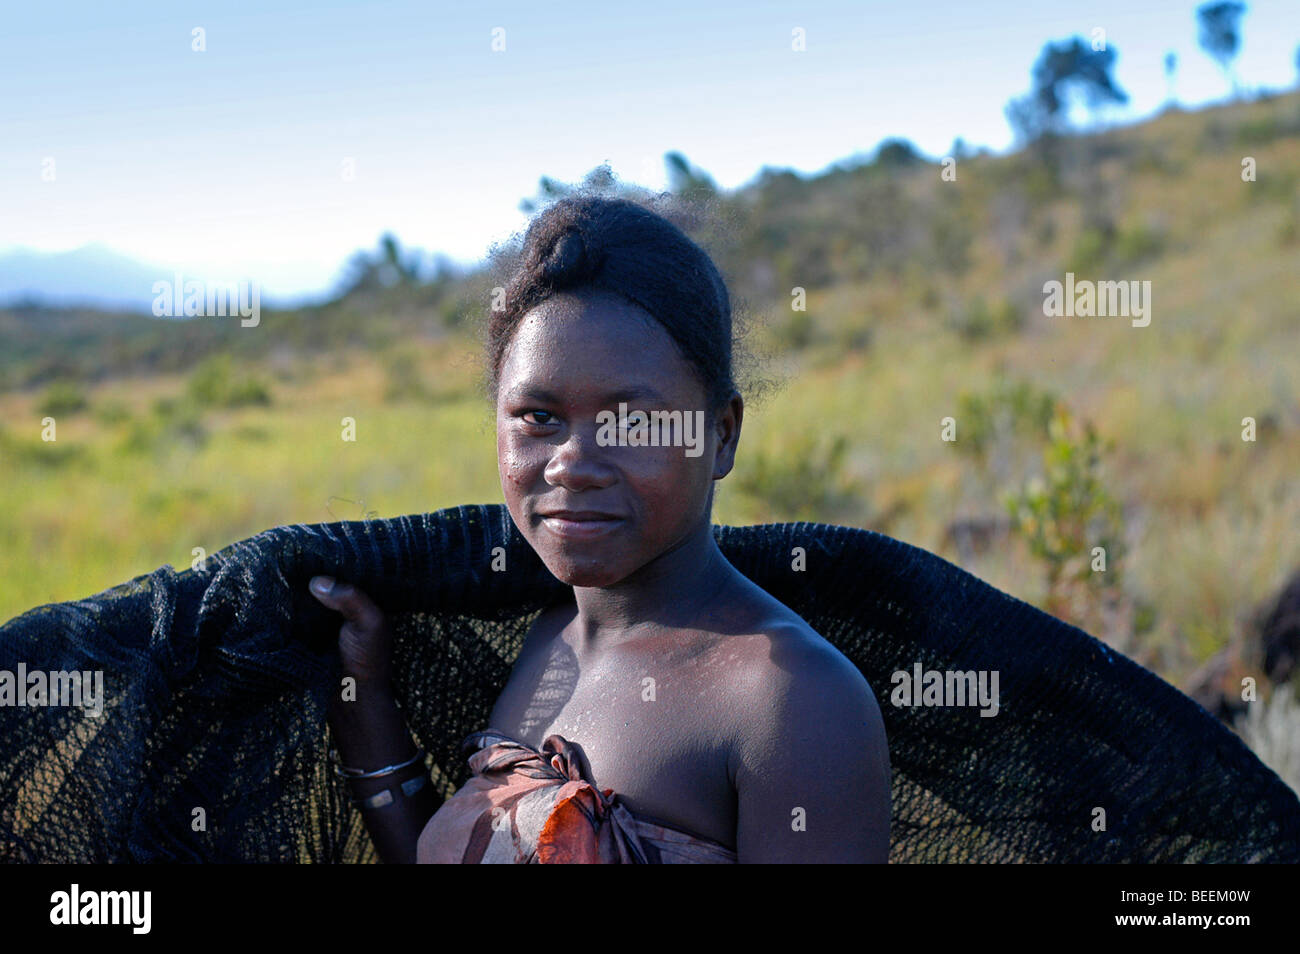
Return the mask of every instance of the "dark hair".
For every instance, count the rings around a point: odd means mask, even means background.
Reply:
[[[677,226],[658,213],[628,199],[586,195],[562,198],[543,210],[529,223],[518,262],[487,322],[488,390],[495,396],[502,360],[522,316],[556,293],[599,291],[613,293],[644,310],[667,331],[704,386],[711,411],[719,411],[737,388],[733,375],[733,318],[729,291],[711,258]]]

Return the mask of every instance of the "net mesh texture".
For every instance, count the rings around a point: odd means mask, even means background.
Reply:
[[[542,608],[572,592],[549,573],[500,505],[472,505],[398,518],[276,527],[231,545],[192,569],[161,568],[90,598],[35,608],[0,626],[0,671],[103,671],[103,714],[69,706],[0,705],[0,860],[25,862],[374,862],[376,854],[358,812],[329,765],[326,700],[340,686],[336,644],[340,619],[309,596],[307,582],[320,573],[355,583],[383,609],[393,629],[398,700],[442,798],[450,796],[470,772],[457,750],[464,736],[485,726],[531,624]],[[932,553],[872,531],[820,523],[713,528],[720,548],[735,567],[792,609],[859,667],[881,704],[893,770],[890,862],[1300,862],[1300,800],[1232,731],[1172,685],[1091,636],[998,589]],[[922,671],[998,672],[999,709],[987,718],[974,706],[891,705],[894,673]],[[796,569],[795,548],[803,548],[807,567]]]

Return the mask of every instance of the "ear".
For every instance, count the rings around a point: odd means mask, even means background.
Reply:
[[[727,403],[716,418],[716,430],[718,439],[713,470],[713,480],[720,480],[729,474],[734,466],[735,456],[742,428],[744,409],[743,399],[737,391],[733,391]]]

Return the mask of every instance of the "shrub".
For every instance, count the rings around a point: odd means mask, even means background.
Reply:
[[[748,458],[742,458],[733,477],[736,489],[759,503],[767,519],[804,520],[831,520],[840,514],[850,512],[859,505],[860,489],[845,467],[848,441],[844,435],[822,438],[807,429],[788,436],[781,448],[773,452],[761,448]]]
[[[425,383],[416,357],[410,351],[398,350],[389,353],[385,361],[386,381],[385,399],[389,401],[416,400],[425,402],[432,397]]]
[[[1069,257],[1070,271],[1084,275],[1095,272],[1102,267],[1109,255],[1110,241],[1106,234],[1100,229],[1092,227],[1081,230]]]
[[[56,381],[47,390],[38,408],[39,412],[43,415],[57,416],[72,414],[85,409],[88,405],[88,401],[83,391],[74,383],[67,381]]]
[[[844,353],[850,353],[868,350],[872,344],[874,332],[872,327],[865,318],[853,318],[837,326],[834,333],[834,341],[838,350]]]
[[[131,413],[128,407],[120,401],[106,401],[96,409],[95,416],[101,423],[112,426],[126,422],[131,419]]]
[[[1287,170],[1282,171],[1258,170],[1256,182],[1245,184],[1250,199],[1255,202],[1268,201],[1290,201],[1300,187],[1300,174]]]
[[[965,215],[960,207],[942,205],[941,210],[933,216],[930,227],[930,239],[933,249],[933,258],[939,268],[960,276],[968,270],[971,264],[971,248],[975,235],[969,216]]]
[[[45,469],[56,469],[68,464],[89,465],[93,460],[85,445],[80,443],[60,440],[47,442],[36,438],[24,438],[10,433],[0,426],[0,461],[16,465],[30,465]]]
[[[206,442],[208,434],[202,419],[202,410],[191,395],[181,398],[161,398],[154,402],[152,415],[132,421],[122,441],[122,447],[125,451],[139,453],[151,453],[180,442],[187,442],[198,447]]]
[[[1014,332],[1020,330],[1025,325],[1025,314],[1008,300],[1000,300],[990,307],[982,297],[976,297],[949,322],[956,332],[964,338],[971,341],[982,340]]]
[[[1128,228],[1116,230],[1093,226],[1082,229],[1069,256],[1070,269],[1078,275],[1091,275],[1108,266],[1133,265],[1158,256],[1165,250],[1166,236],[1164,230],[1140,223]]]
[[[814,335],[814,325],[811,315],[806,311],[794,311],[787,320],[778,325],[774,329],[774,334],[780,345],[791,350],[801,350],[807,348],[812,342]]]
[[[1270,114],[1243,121],[1236,130],[1236,141],[1242,145],[1256,145],[1268,143],[1286,134],[1287,130],[1275,115]]]
[[[1026,541],[1032,554],[1046,564],[1048,591],[1046,610],[1064,618],[1080,618],[1080,589],[1118,589],[1120,559],[1123,555],[1122,522],[1119,504],[1108,493],[1100,477],[1100,442],[1091,422],[1085,422],[1080,435],[1067,409],[1058,403],[1049,424],[1048,440],[1042,454],[1043,473],[1003,497],[1013,531]],[[1106,572],[1094,572],[1091,567],[1093,547],[1105,548]]]
[[[197,367],[189,381],[188,394],[194,401],[203,406],[231,408],[252,405],[270,405],[271,398],[268,386],[261,379],[237,373],[230,355],[220,354],[208,358]]]
[[[1018,438],[1030,438],[1036,441],[1045,438],[1057,407],[1057,398],[1051,392],[1037,388],[1032,382],[1000,380],[989,392],[983,395],[964,393],[958,399],[958,434],[957,449],[976,458],[981,463],[986,462],[988,455],[1004,442]]]
[[[1288,213],[1278,228],[1277,236],[1279,244],[1286,246],[1294,245],[1300,238],[1300,202],[1293,202],[1289,207]]]
[[[1148,259],[1159,256],[1165,248],[1166,237],[1163,231],[1144,224],[1140,223],[1132,227],[1121,231],[1114,246],[1114,257],[1117,263],[1128,265],[1136,264]]]

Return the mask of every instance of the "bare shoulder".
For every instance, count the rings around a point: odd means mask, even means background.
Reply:
[[[747,734],[760,738],[775,731],[789,732],[816,729],[843,737],[878,719],[878,706],[873,692],[854,662],[798,617],[794,620],[773,619],[751,638],[736,676],[744,692]]]
[[[869,685],[854,663],[792,610],[764,592],[744,633],[731,638],[739,663],[734,671],[738,688],[759,707],[783,707],[806,701],[821,700],[818,708],[824,710],[827,704],[851,712],[875,698]]]
[[[735,718],[727,768],[738,798],[738,848],[742,861],[886,861],[889,849],[891,772],[884,723],[874,692],[855,664],[797,615],[773,599],[779,609],[766,613],[752,634],[741,638],[746,650],[737,661]]]

